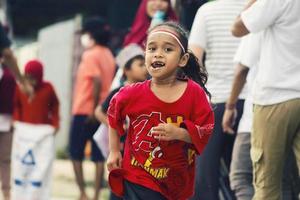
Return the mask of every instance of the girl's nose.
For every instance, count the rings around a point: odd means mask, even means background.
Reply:
[[[155,58],[162,57],[163,56],[161,51],[159,50],[158,49],[154,55]]]

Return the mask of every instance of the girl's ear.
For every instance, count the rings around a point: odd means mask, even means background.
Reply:
[[[189,59],[190,55],[187,53],[186,53],[180,58],[178,66],[181,67],[185,67]]]

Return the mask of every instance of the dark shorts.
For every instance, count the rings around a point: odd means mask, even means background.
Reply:
[[[124,183],[125,189],[124,200],[167,200],[167,198],[166,198],[160,193],[145,187],[125,180]]]
[[[77,160],[82,161],[84,158],[84,150],[86,145],[88,141],[91,141],[92,145],[91,160],[95,162],[100,162],[104,161],[104,158],[100,150],[97,146],[93,139],[93,136],[99,126],[99,123],[87,123],[87,116],[85,115],[75,115],[74,117],[73,115],[73,120],[71,125],[69,150],[70,156],[72,160]]]

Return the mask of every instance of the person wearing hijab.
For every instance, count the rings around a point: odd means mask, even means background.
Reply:
[[[147,32],[151,24],[152,19],[153,19],[158,15],[163,18],[164,21],[178,21],[178,19],[173,9],[172,9],[170,0],[142,0],[142,1],[139,7],[130,31],[126,36],[123,45],[124,47],[132,43],[140,45],[142,48],[146,38]],[[160,12],[159,14],[156,12]]]
[[[25,66],[25,77],[34,89],[34,95],[31,97],[21,91],[19,87],[16,88],[14,103],[14,120],[24,122],[35,124],[47,124],[51,125],[57,129],[59,128],[59,102],[57,96],[51,83],[43,80],[43,66],[41,62],[37,60],[30,60]]]

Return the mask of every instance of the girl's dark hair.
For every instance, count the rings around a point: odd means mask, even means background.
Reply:
[[[210,93],[207,89],[205,85],[207,81],[208,77],[208,74],[205,67],[201,65],[198,61],[197,57],[189,50],[188,49],[188,35],[184,28],[179,25],[178,23],[169,21],[170,22],[165,22],[157,25],[150,29],[148,32],[149,33],[155,29],[159,27],[168,27],[175,31],[178,35],[179,39],[183,46],[185,50],[186,51],[181,54],[188,53],[189,55],[189,59],[185,67],[179,68],[182,69],[178,71],[178,76],[181,77],[187,77],[193,80],[199,84],[204,90],[209,97],[211,98],[211,94]]]
[[[124,66],[125,71],[126,70],[130,70],[132,66],[132,62],[133,64],[134,60],[140,59],[138,60],[144,60],[144,56],[142,55],[138,55],[136,56],[135,56],[129,60],[128,60]],[[126,73],[123,73],[122,78],[123,81],[127,80],[127,78],[125,74]]]

